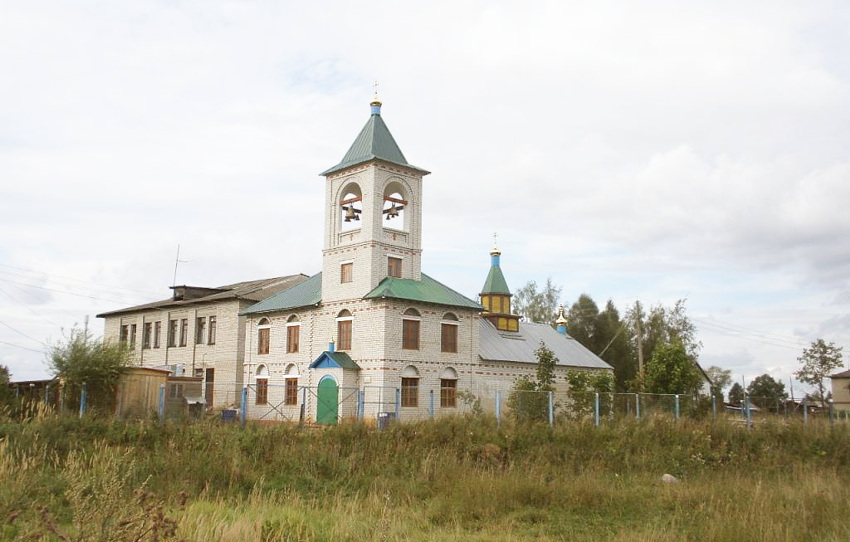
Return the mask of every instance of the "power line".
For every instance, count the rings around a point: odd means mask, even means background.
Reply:
[[[121,304],[125,304],[126,300],[118,300],[106,298],[102,298],[89,295],[81,294],[34,285],[11,280],[10,279],[0,278],[0,281],[11,283],[53,292],[91,299],[97,301],[107,301]]]
[[[130,292],[134,292],[146,296],[154,296],[159,294],[151,293],[151,292],[116,286],[111,286],[89,281],[86,281],[70,277],[45,273],[43,272],[6,264],[0,264],[0,267],[4,267],[33,274],[62,279],[80,283],[83,284],[95,285],[99,288],[105,288],[117,290],[122,290]]]
[[[58,327],[61,327],[61,325],[42,315],[34,311],[26,304],[22,302],[16,298],[6,291],[1,288],[0,287],[0,291],[7,296],[15,302],[19,304],[28,311],[38,317]],[[63,310],[65,312],[70,315],[71,314]]]
[[[40,344],[41,345],[46,347],[48,345],[41,341],[32,337],[8,324],[0,320],[0,324],[1,324],[21,335]]]
[[[0,340],[0,344],[4,344],[10,346],[25,350],[42,354],[45,352],[42,350],[37,350],[30,348],[25,347],[4,341]]]

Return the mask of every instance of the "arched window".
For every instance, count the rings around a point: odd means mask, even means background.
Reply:
[[[406,350],[419,350],[420,342],[420,325],[421,317],[419,312],[413,308],[409,308],[404,312],[402,320],[402,348]]]
[[[440,408],[456,408],[457,377],[457,373],[452,367],[448,367],[441,373],[440,380]]]
[[[258,323],[258,336],[257,343],[258,347],[257,354],[268,354],[270,345],[270,322],[268,318],[262,318]]]
[[[284,404],[288,406],[293,406],[298,404],[298,380],[299,376],[297,367],[294,363],[287,366],[285,373],[285,393]]]
[[[362,208],[362,193],[360,187],[355,183],[350,183],[343,188],[342,195],[339,202],[340,214],[340,231],[348,231],[360,228]]]
[[[352,324],[353,318],[350,311],[343,309],[338,315],[336,319],[337,323],[337,340],[336,349],[340,351],[350,350],[352,342]]]
[[[255,391],[256,405],[266,405],[268,402],[268,371],[265,365],[258,365],[256,372],[256,382]]]
[[[295,353],[299,352],[300,322],[297,315],[291,315],[287,320],[286,327],[287,332],[286,353]]]
[[[441,352],[446,353],[457,353],[458,349],[458,334],[459,324],[457,316],[454,314],[449,312],[443,316],[441,324]]]
[[[401,374],[401,407],[418,407],[418,395],[419,373],[417,369],[411,365],[405,368]]]
[[[382,212],[384,219],[383,223],[385,228],[406,231],[409,229],[405,209],[410,204],[405,196],[406,190],[403,184],[399,180],[395,180],[388,183],[384,189],[383,198],[383,205]]]

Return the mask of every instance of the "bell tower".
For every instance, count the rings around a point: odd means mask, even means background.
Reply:
[[[421,222],[422,180],[429,172],[408,163],[381,117],[381,104],[376,95],[370,105],[371,116],[339,164],[321,173],[326,179],[325,222],[322,285],[322,301],[329,302],[362,298],[387,277],[415,280],[421,280]]]

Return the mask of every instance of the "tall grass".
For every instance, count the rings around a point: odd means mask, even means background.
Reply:
[[[850,526],[843,518],[850,500],[850,430],[843,424],[764,424],[752,429],[731,424],[647,420],[597,426],[578,423],[555,427],[498,425],[492,418],[460,418],[398,425],[380,434],[358,423],[317,430],[285,425],[249,425],[243,429],[209,422],[183,425],[129,424],[100,420],[38,416],[21,423],[0,423],[0,539],[87,540],[532,540],[850,540]],[[682,483],[667,486],[659,481],[664,472],[677,476]]]

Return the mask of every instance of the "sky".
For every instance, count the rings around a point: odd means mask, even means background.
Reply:
[[[498,232],[504,273],[513,291],[531,280],[559,284],[566,306],[586,292],[601,306],[610,298],[622,312],[635,302],[670,305],[683,297],[703,345],[699,363],[730,369],[739,383],[766,372],[788,384],[803,349],[818,337],[846,348],[850,340],[850,5],[845,2],[721,1],[355,2],[188,1],[82,2],[5,2],[0,19],[0,361],[17,381],[48,377],[44,351],[76,325],[101,335],[104,323],[96,313],[169,297],[180,245],[176,283],[207,286],[320,270],[324,198],[322,171],[338,163],[367,119],[376,81],[387,125],[410,163],[433,172],[424,179],[423,271],[475,299],[488,273],[493,232]]]

